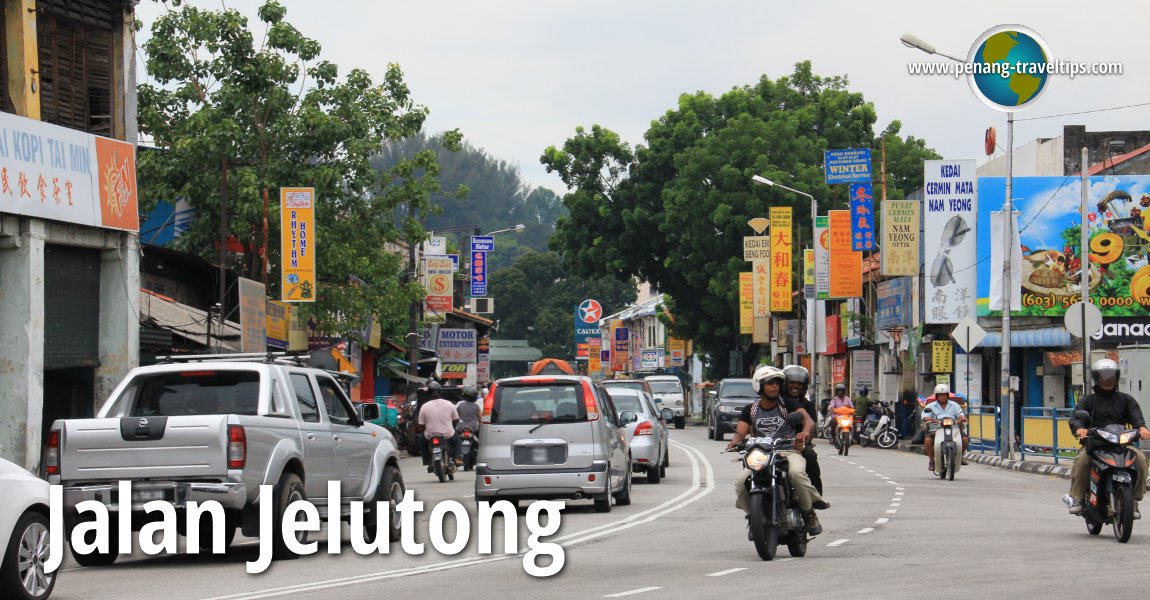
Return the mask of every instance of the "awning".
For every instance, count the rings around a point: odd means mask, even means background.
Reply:
[[[387,370],[391,372],[392,376],[391,378],[399,378],[421,386],[427,384],[427,379],[413,376],[408,373],[398,370],[388,365]]]
[[[1072,337],[1065,327],[1047,327],[1038,328],[1011,330],[1010,341],[1011,347],[1047,348],[1064,348],[1073,345],[1074,341]],[[1001,346],[1002,340],[1000,331],[990,331],[978,347],[982,348],[995,348]]]

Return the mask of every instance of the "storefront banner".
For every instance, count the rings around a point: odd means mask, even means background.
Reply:
[[[314,213],[315,205],[314,188],[281,188],[281,300],[285,302],[314,302],[317,297],[315,259],[315,239]]]
[[[829,220],[829,269],[830,273],[829,290],[829,298],[846,298],[862,296],[862,252],[852,251],[851,234],[851,219],[850,212],[845,210],[833,210],[828,212]]]
[[[770,230],[771,274],[770,312],[790,312],[792,308],[792,284],[793,250],[792,209],[788,207],[771,207],[769,213],[771,224]]]
[[[880,260],[880,269],[883,276],[918,276],[920,266],[919,262],[920,202],[912,200],[887,200],[882,202],[882,236]]]
[[[1005,268],[1004,267],[1008,240],[1018,240],[1018,220],[1021,213],[1013,211],[1014,219],[1009,219],[1005,211],[993,211],[991,215],[991,265],[999,268],[991,268],[990,295],[989,309],[1001,311],[1003,304]],[[1022,254],[1020,244],[1012,243],[1010,250],[1010,264],[1011,276],[1010,289],[1011,311],[1020,311],[1022,307],[1021,294],[1022,268]]]
[[[978,180],[976,176],[976,160],[929,160],[924,162],[924,193],[923,210],[925,261],[925,322],[929,324],[953,324],[975,314],[976,308],[975,296],[978,285],[977,255],[978,195]]]
[[[754,274],[751,272],[742,272],[740,275],[739,292],[740,304],[740,334],[751,334],[753,331],[754,313],[754,286],[753,282]]]

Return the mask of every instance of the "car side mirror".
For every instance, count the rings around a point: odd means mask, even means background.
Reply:
[[[1075,410],[1074,413],[1075,418],[1083,422],[1089,426],[1091,419],[1090,413],[1084,410]]]
[[[670,421],[674,419],[674,413],[671,409],[665,408],[660,411],[660,418],[664,421]]]
[[[717,397],[717,391],[713,391],[713,390],[707,392],[708,397],[713,398]]]
[[[792,427],[797,429],[802,427],[804,420],[803,415],[797,412],[788,414],[788,422]]]
[[[379,405],[373,402],[366,402],[358,405],[357,410],[362,421],[369,422],[377,420],[381,418],[381,414]]]
[[[619,416],[621,426],[636,422],[638,419],[638,415],[633,411],[623,411]]]

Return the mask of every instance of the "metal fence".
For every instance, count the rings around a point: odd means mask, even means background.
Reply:
[[[1023,407],[1016,447],[1024,461],[1027,456],[1052,458],[1056,465],[1061,460],[1073,460],[1077,455],[1080,446],[1069,427],[1068,421],[1074,409],[1039,407]],[[1000,415],[997,406],[981,406],[971,410],[969,416],[969,432],[972,451],[1000,453],[1001,448],[999,437],[1000,425]]]

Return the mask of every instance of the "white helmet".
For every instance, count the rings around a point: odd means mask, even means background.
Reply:
[[[752,389],[757,393],[761,393],[761,387],[763,383],[777,379],[781,386],[785,381],[785,375],[783,371],[773,366],[767,365],[762,365],[756,369],[752,377]]]
[[[936,396],[942,394],[950,395],[950,391],[948,385],[939,383],[935,388],[934,393]]]

